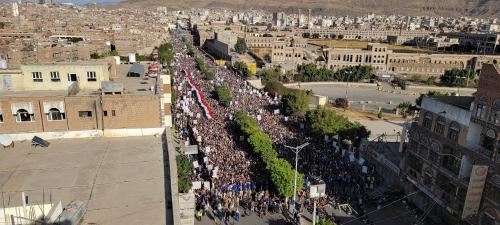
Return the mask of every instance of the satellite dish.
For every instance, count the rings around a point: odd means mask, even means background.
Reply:
[[[13,142],[12,138],[9,135],[5,134],[0,134],[0,144],[4,146],[4,147],[11,146]]]

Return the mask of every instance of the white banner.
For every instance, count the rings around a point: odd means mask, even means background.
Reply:
[[[485,184],[486,179],[488,172],[488,166],[477,165],[473,165],[470,179],[466,197],[463,208],[462,219],[464,219],[470,216],[476,215],[478,212]]]

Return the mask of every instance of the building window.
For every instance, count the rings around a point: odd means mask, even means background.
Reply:
[[[106,118],[108,115],[108,111],[103,111],[103,114]]]
[[[437,152],[433,149],[432,148],[429,152],[429,158],[428,156],[429,161],[433,163],[434,164],[438,164],[439,158],[439,156],[438,152]]]
[[[476,117],[479,118],[483,118],[484,112],[484,105],[480,104],[479,103],[476,107]]]
[[[51,81],[56,82],[60,82],[60,77],[59,72],[55,71],[54,72],[50,72],[51,80]]]
[[[434,129],[436,133],[443,135],[444,135],[445,125],[446,122],[444,118],[442,117],[438,117],[436,121],[435,129]]]
[[[23,109],[19,109],[16,113],[16,122],[30,122],[34,121],[34,117],[32,113],[31,115],[27,110]]]
[[[496,132],[493,130],[491,129],[486,132],[486,133],[482,135],[481,142],[481,146],[482,146],[487,149],[493,151],[495,147],[496,139]]]
[[[419,175],[421,171],[423,166],[422,160],[418,157],[413,154],[410,153],[407,160],[409,167],[416,171]]]
[[[79,111],[79,117],[84,118],[92,117],[92,112],[90,111]]]
[[[49,113],[47,115],[48,120],[51,121],[57,121],[64,120],[65,118],[65,114],[60,112],[61,111],[55,108],[51,108],[49,111]]]
[[[3,120],[3,116],[4,115],[0,114],[0,123],[1,123],[5,122]]]
[[[491,122],[497,125],[500,125],[500,100],[496,100],[492,108],[491,115]]]
[[[423,180],[423,184],[428,187],[430,188],[432,185],[434,181],[433,181],[434,179],[432,175],[431,171],[426,171],[424,174]]]
[[[40,72],[32,72],[33,83],[34,82],[43,82],[42,73]]]
[[[454,122],[452,124],[451,122],[448,132],[448,137],[449,139],[454,141],[457,142],[459,137],[460,129],[458,124]]]
[[[112,115],[113,117],[116,116],[116,111],[114,110],[112,110]]]
[[[77,80],[77,74],[73,73],[69,73],[68,76],[68,81],[71,82],[77,82],[78,78]]]
[[[455,149],[449,148],[444,148],[445,155],[444,153],[443,155],[443,159],[441,164],[442,166],[456,175],[458,175],[460,170],[461,162],[461,155],[460,151]]]
[[[96,72],[87,72],[87,80],[90,81],[97,81],[96,74]]]
[[[424,119],[422,125],[422,126],[428,129],[431,129],[432,128],[432,124],[433,118],[431,113],[430,112],[426,112],[428,113],[425,113]]]

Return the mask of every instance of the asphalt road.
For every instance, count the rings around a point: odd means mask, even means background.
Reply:
[[[356,109],[361,109],[362,107],[359,101],[368,101],[368,103],[365,103],[366,109],[371,111],[378,110],[379,106],[386,110],[391,110],[395,109],[398,104],[403,102],[407,102],[414,103],[418,95],[406,95],[390,93],[376,90],[376,87],[343,87],[336,85],[313,85],[301,84],[301,89],[311,90],[315,93],[320,95],[327,96],[331,99],[334,99],[347,96],[350,101],[355,101],[350,105]]]

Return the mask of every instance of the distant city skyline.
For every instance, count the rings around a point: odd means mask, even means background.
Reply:
[[[56,0],[57,2],[72,3],[82,4],[93,3],[108,3],[119,2],[123,0]]]

